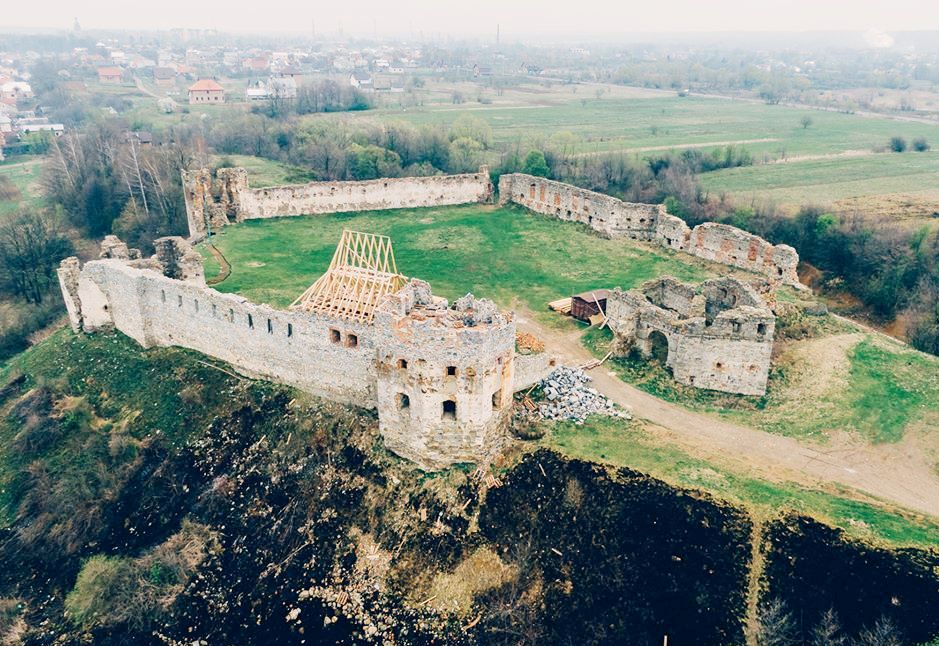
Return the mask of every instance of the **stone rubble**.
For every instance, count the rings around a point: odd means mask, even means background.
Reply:
[[[630,420],[632,416],[630,411],[619,407],[612,401],[590,386],[591,378],[582,370],[560,366],[539,383],[546,399],[538,403],[537,413],[541,418],[551,420],[566,420],[581,423],[589,416],[593,414]]]

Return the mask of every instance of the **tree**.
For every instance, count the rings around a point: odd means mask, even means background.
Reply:
[[[483,146],[477,141],[468,137],[460,137],[451,142],[449,148],[449,170],[455,173],[470,172],[478,169],[480,162]]]
[[[548,177],[550,171],[543,152],[539,150],[530,150],[526,156],[523,165],[522,172],[531,175],[542,177]]]
[[[349,159],[349,172],[353,179],[360,180],[376,179],[382,177],[391,177],[399,175],[401,170],[401,158],[394,152],[375,145],[363,145],[353,143],[348,149]]]
[[[917,152],[923,152],[927,151],[931,148],[924,137],[919,137],[912,140],[912,149]]]
[[[813,124],[813,119],[809,116],[807,115],[802,117],[800,122],[804,130],[805,129],[806,129]]]
[[[904,642],[898,630],[889,619],[882,617],[872,627],[862,630],[855,641],[856,646],[903,646]]]
[[[451,141],[461,138],[470,138],[480,143],[485,150],[490,146],[492,137],[492,129],[487,122],[478,117],[467,115],[463,115],[454,121],[450,129],[450,137]]]
[[[778,599],[772,599],[761,608],[758,616],[755,636],[758,646],[788,646],[798,643],[797,631],[795,621],[783,602]]]
[[[818,624],[812,629],[810,646],[843,646],[847,643],[847,639],[841,630],[837,615],[833,609],[829,609],[821,617]]]
[[[73,252],[72,243],[59,230],[52,218],[38,212],[25,212],[7,221],[0,229],[0,266],[3,270],[0,274],[5,289],[29,303],[41,304],[56,280],[55,269],[59,261]]]
[[[890,139],[889,144],[888,144],[891,151],[898,153],[906,152],[907,147],[907,142],[903,137],[895,136]]]

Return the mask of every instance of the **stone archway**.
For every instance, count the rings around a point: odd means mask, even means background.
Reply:
[[[669,342],[667,336],[658,330],[654,330],[649,335],[648,340],[649,356],[651,360],[660,363],[664,366],[668,366],[669,350]]]

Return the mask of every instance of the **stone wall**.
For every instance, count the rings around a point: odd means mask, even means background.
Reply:
[[[122,261],[106,259],[88,262],[80,271],[78,293],[81,318],[72,317],[72,325],[88,332],[114,327],[144,346],[178,346],[192,349],[230,363],[247,374],[291,385],[303,390],[335,401],[374,408],[377,400],[374,379],[374,333],[369,326],[338,321],[306,313],[279,310],[193,283],[169,278],[149,269],[136,268]],[[72,279],[74,263],[59,270],[66,283]],[[355,347],[349,345],[350,333],[356,337]]]
[[[773,245],[759,237],[727,225],[706,222],[692,229],[682,220],[667,213],[664,206],[632,203],[563,183],[523,174],[501,175],[499,182],[499,203],[515,202],[539,213],[584,224],[606,237],[649,241],[708,260],[762,274],[776,282],[800,286],[797,275],[798,253],[789,245]]]
[[[736,279],[726,278],[707,281],[696,288],[666,277],[644,284],[641,290],[622,291],[617,288],[611,292],[607,305],[609,325],[615,336],[614,351],[621,356],[635,347],[643,356],[654,357],[657,352],[657,340],[665,345],[665,362],[678,382],[701,388],[751,395],[765,394],[770,367],[776,318],[753,289]]]
[[[247,172],[244,168],[219,169],[213,178],[208,169],[182,173],[190,234],[193,239],[205,236],[207,218],[213,228],[249,219],[369,210],[439,206],[491,201],[493,191],[488,167],[482,166],[477,173],[420,177],[387,178],[363,181],[318,182],[253,189],[249,187]]]
[[[657,215],[664,211],[664,207],[657,205],[630,203],[602,194],[560,182],[523,174],[504,174],[499,178],[499,198],[501,205],[511,201],[522,205],[535,212],[556,217],[562,220],[582,223],[608,237],[624,237],[641,240],[653,240]]]
[[[194,250],[181,237],[158,240],[156,256],[144,259],[115,239],[106,244],[103,258],[80,265],[76,258],[65,259],[59,267],[59,280],[74,331],[94,332],[116,328],[145,347],[179,345],[225,361],[247,374],[283,383],[328,399],[378,410],[380,431],[389,449],[425,468],[438,468],[457,462],[477,462],[489,459],[503,447],[515,389],[515,323],[511,314],[503,313],[490,301],[468,295],[449,306],[446,300],[432,295],[429,284],[415,279],[382,303],[371,323],[356,323],[299,310],[283,311],[210,289],[192,263]],[[525,387],[540,366],[527,366]]]

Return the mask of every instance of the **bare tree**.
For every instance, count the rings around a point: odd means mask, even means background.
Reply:
[[[893,623],[887,617],[881,617],[872,627],[862,630],[855,641],[855,646],[903,646],[904,642],[899,631]]]
[[[791,614],[780,599],[776,598],[770,600],[761,608],[757,619],[758,623],[755,636],[758,646],[786,646],[793,645],[799,642],[795,622]]]
[[[842,632],[837,615],[833,609],[829,609],[821,617],[818,624],[812,629],[811,642],[811,646],[845,646],[847,643],[847,639]]]
[[[57,262],[72,252],[71,242],[60,232],[56,223],[51,217],[37,212],[26,212],[6,221],[0,228],[0,273],[6,289],[30,303],[41,304],[55,281],[55,267]]]

